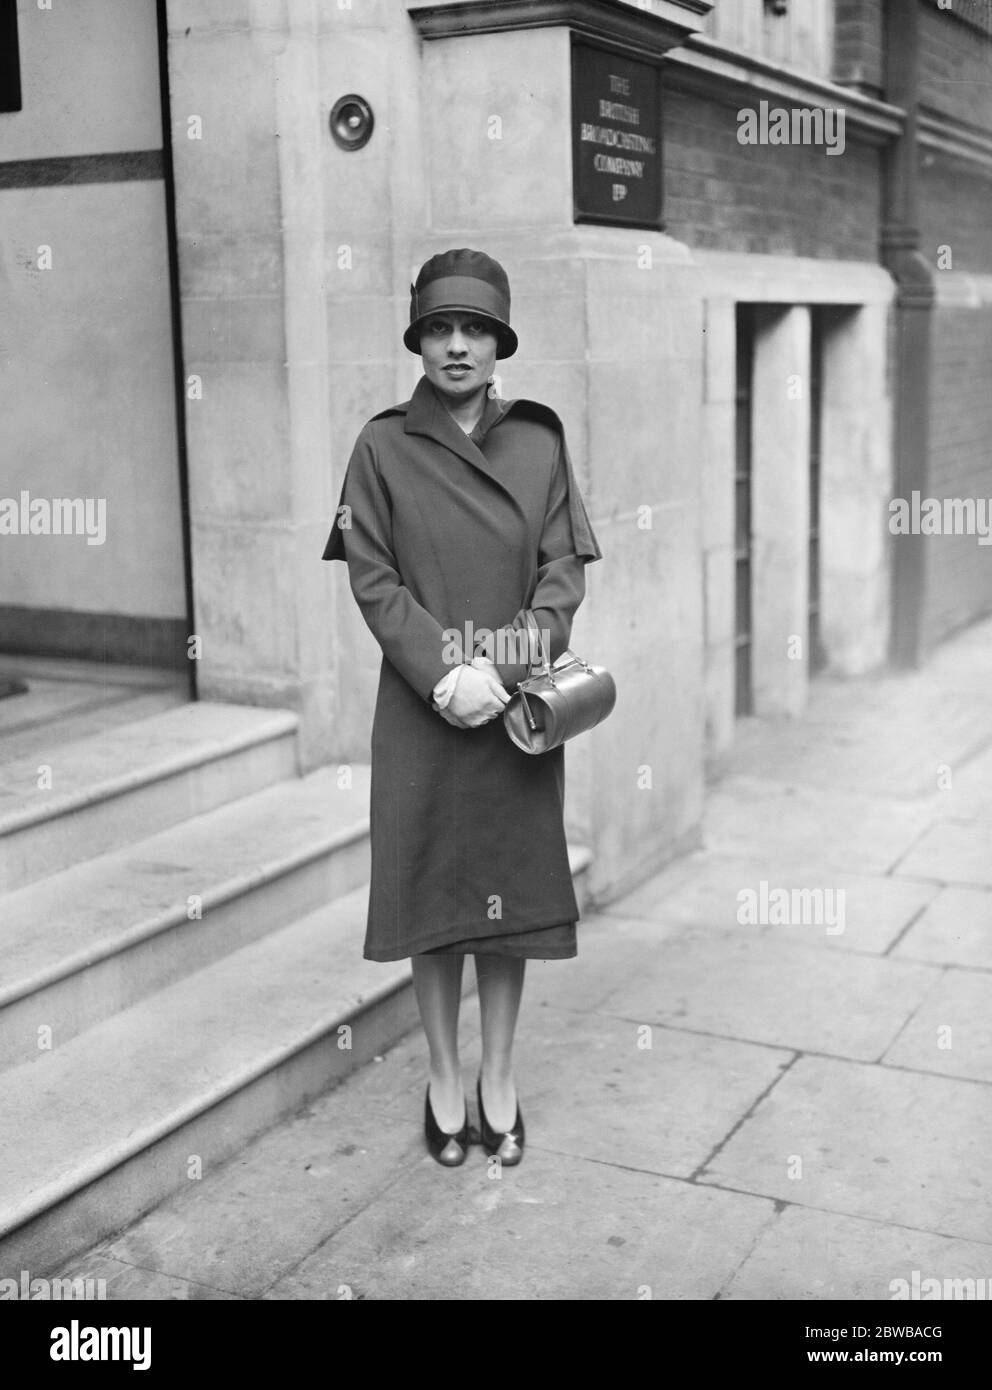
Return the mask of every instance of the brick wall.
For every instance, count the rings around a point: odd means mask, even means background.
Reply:
[[[920,0],[922,104],[930,110],[992,130],[992,9],[986,0],[952,0],[951,9],[940,9],[934,0]],[[884,0],[836,0],[835,11],[833,76],[835,80],[877,97],[883,94],[883,22]]]
[[[882,22],[883,0],[835,0],[834,80],[874,96],[881,95],[883,79],[883,26]]]
[[[982,173],[975,164],[956,160],[937,151],[923,151],[920,163],[919,186],[921,249],[931,264],[937,264],[937,247],[944,244],[951,247],[954,271],[992,274],[992,177]]]
[[[956,16],[953,11],[941,10],[925,2],[920,13],[921,78],[921,102],[924,107],[986,130],[992,130],[992,41],[983,29]],[[985,14],[992,19],[992,7],[985,5]]]
[[[992,498],[992,392],[989,388],[989,364],[992,360],[992,306],[953,309],[945,305],[935,309],[933,329],[933,367],[931,397],[931,477],[927,495],[935,497]],[[976,536],[934,536],[927,540],[929,579],[924,619],[924,641],[932,643],[983,614],[992,612],[992,546],[979,545]]]
[[[708,101],[699,96],[668,90],[663,113],[666,231],[696,248],[876,261],[881,189],[878,151],[847,139],[844,154],[834,156],[817,146],[739,145],[737,107]]]
[[[989,388],[989,365],[992,361],[992,306],[960,307],[938,302],[933,314],[930,467],[927,494],[937,498],[992,498],[992,393]],[[920,18],[922,107],[932,112],[992,131],[992,46],[988,34],[990,12],[987,4],[980,8],[955,0],[954,11],[941,10],[930,0],[922,0]],[[953,269],[936,269],[939,295],[943,276],[992,274],[992,179],[976,165],[924,149],[919,166],[919,220],[922,252],[936,268],[939,246],[950,247]],[[976,536],[939,536],[926,540],[928,575],[923,621],[923,642],[931,644],[992,609],[992,547],[979,545]]]

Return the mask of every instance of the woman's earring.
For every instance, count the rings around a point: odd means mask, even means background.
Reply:
[[[495,399],[498,394],[498,388],[496,384],[495,376],[489,378],[488,384],[487,393],[489,399]]]

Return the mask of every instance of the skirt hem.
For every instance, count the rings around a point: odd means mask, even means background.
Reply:
[[[532,959],[567,959],[577,956],[576,927],[578,916],[559,922],[521,928],[503,933],[474,936],[453,936],[452,929],[437,933],[426,941],[392,951],[371,948],[366,944],[363,954],[365,959],[385,963],[430,954],[497,954]]]

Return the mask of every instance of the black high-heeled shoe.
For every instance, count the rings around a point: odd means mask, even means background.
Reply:
[[[454,1167],[465,1163],[469,1142],[469,1128],[467,1104],[465,1108],[465,1119],[460,1131],[450,1134],[440,1129],[433,1112],[430,1100],[430,1088],[428,1084],[425,1099],[425,1137],[428,1149],[434,1159],[443,1166]]]
[[[514,1166],[521,1162],[525,1141],[525,1131],[518,1099],[515,1121],[511,1131],[499,1132],[490,1125],[484,1110],[481,1091],[481,1072],[477,1081],[477,1095],[480,1125],[480,1140],[487,1154],[499,1156],[502,1166]]]

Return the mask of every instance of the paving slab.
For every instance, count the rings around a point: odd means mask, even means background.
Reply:
[[[624,918],[656,918],[681,922],[721,925],[736,919],[736,895],[741,887],[764,878],[776,881],[801,872],[802,866],[776,852],[776,848],[766,846],[762,851],[744,855],[736,855],[711,849],[697,849],[680,859],[622,898],[606,907],[603,911]]]
[[[427,1157],[406,1172],[402,1181],[272,1287],[268,1299],[508,1300],[711,1300],[772,1218],[774,1206],[765,1200],[703,1189],[695,1185],[536,1149],[528,1152],[522,1165],[493,1177],[480,1149],[472,1149],[464,1167],[444,1172]]]
[[[943,790],[938,801],[940,818],[948,820],[989,822],[992,818],[992,747],[978,754],[959,767],[952,765],[950,769],[950,785]]]
[[[992,973],[948,970],[883,1058],[885,1064],[992,1083]],[[992,1110],[992,1095],[990,1091],[989,1104]]]
[[[790,1205],[768,1224],[720,1294],[720,1300],[901,1300],[931,1277],[941,1281],[941,1292],[945,1293],[944,1280],[973,1280],[972,1297],[983,1288],[992,1296],[992,1245],[938,1236],[931,1233]],[[947,1295],[968,1295],[968,1285],[946,1285]],[[913,1318],[885,1314],[885,1320],[909,1323]],[[817,1320],[813,1309],[809,1322]]]
[[[697,878],[700,864],[706,857],[707,852],[703,850],[694,850],[670,863],[625,895],[610,902],[599,910],[605,915],[615,915],[626,920],[641,919],[649,920],[660,916],[659,906],[672,892]]]
[[[613,1072],[604,1080],[575,1043],[583,1022],[561,1010],[533,1009],[543,1029],[553,1014],[552,1030],[584,1079],[567,1098],[532,1029],[523,1037],[518,1066],[530,1137],[524,1165],[492,1179],[482,1149],[473,1147],[464,1169],[445,1172],[425,1154],[421,1130],[426,1058],[420,1036],[414,1035],[290,1121],[254,1141],[237,1159],[213,1171],[76,1264],[99,1277],[109,1268],[119,1297],[186,1297],[166,1283],[216,1290],[218,1295],[255,1298],[271,1287],[273,1297],[337,1298],[342,1284],[368,1297],[646,1297],[640,1286],[651,1285],[653,1297],[712,1298],[774,1210],[769,1202],[719,1192],[715,1205],[699,1202],[700,1188],[613,1166],[666,1159],[649,1137],[660,1128],[668,1155],[689,1149],[682,1165],[688,1170],[730,1127],[777,1069],[769,1049],[739,1049],[675,1033],[664,1051],[668,1066],[651,1069],[655,1079],[676,1071],[681,1079],[660,1105],[643,1106],[646,1073],[637,1096],[623,1097]],[[358,1256],[350,1243],[397,1220],[451,1223],[466,1241],[433,1250],[430,1263],[438,1289],[448,1286],[466,1261],[473,1280],[492,1268],[504,1283],[499,1292],[428,1292],[418,1271],[416,1294],[396,1284],[398,1253]],[[494,1186],[507,1193],[511,1180],[525,1183],[519,1201],[535,1235],[524,1270],[513,1270],[520,1247],[494,1223],[473,1232],[473,1224],[494,1209]],[[565,1236],[590,1217],[593,1267],[577,1275]],[[462,1033],[467,1090],[478,1064],[478,1037],[464,1019]],[[327,1238],[347,1266],[306,1264]],[[586,1136],[591,1157],[583,1164],[568,1139],[582,1128],[608,1132]],[[609,1033],[599,1058],[630,1052],[629,1028],[620,1040]],[[478,1238],[505,1244],[505,1264],[490,1245],[480,1262]],[[414,1240],[415,1250],[434,1239],[433,1225]],[[647,1228],[644,1213],[657,1202],[655,1225]],[[689,1065],[690,1054],[699,1056],[704,1077]],[[466,1209],[451,1215],[452,1193]],[[302,1283],[293,1271],[301,1260],[306,1270]],[[599,1245],[607,1250],[607,1264],[598,1262]],[[119,1266],[139,1271],[125,1279]]]
[[[606,913],[587,916],[578,926],[578,957],[564,961],[529,961],[526,970],[523,1003],[524,1010],[547,1004],[584,1013],[595,1010],[616,987],[644,972],[647,965],[654,960],[659,945],[682,930],[676,923],[635,918],[627,919]]]
[[[867,1061],[879,1059],[940,977],[937,967],[829,952],[801,942],[750,936],[750,927],[739,927],[736,933],[689,929],[681,937],[661,944],[651,970],[613,991],[601,1005],[602,1012],[644,1023],[655,1023],[799,1051],[812,1051]],[[823,928],[795,928],[803,934]]]
[[[889,797],[907,798],[927,795],[937,787],[941,768],[963,766],[978,750],[992,741],[992,708],[982,688],[935,680],[929,669],[914,673],[887,672],[861,682],[822,677],[811,684],[808,705],[801,720],[744,719],[736,724],[735,743],[727,761],[729,771],[780,781],[858,789]]]
[[[638,1031],[642,1024],[600,1015],[587,1015],[529,999],[526,985],[515,1053],[515,1071],[529,1144],[667,1174],[689,1177],[795,1055],[780,1049],[702,1037],[678,1030],[651,1027],[649,1037]],[[366,1094],[396,1123],[420,1131],[426,1074],[426,1046],[416,1034],[391,1068],[374,1068]],[[477,1002],[463,1001],[460,1029],[462,1063],[471,1119],[475,1120],[475,1086],[480,1054]]]
[[[948,684],[951,688],[958,689],[966,686],[986,695],[992,675],[992,620],[984,618],[956,632],[950,640],[934,648],[927,668],[935,682]]]
[[[895,957],[992,970],[992,892],[985,890],[944,887],[931,901],[891,953]]]
[[[105,1256],[90,1256],[74,1262],[61,1272],[59,1277],[68,1278],[83,1276],[105,1281],[105,1301],[238,1301],[238,1296],[212,1286],[134,1266]],[[85,1322],[85,1316],[77,1308],[77,1314]]]
[[[885,876],[870,876],[818,871],[810,867],[784,886],[799,888],[822,885],[844,894],[844,931],[834,934],[827,932],[803,934],[803,939],[812,944],[838,950],[883,955],[889,953],[914,921],[918,919],[939,892],[935,885]],[[765,937],[794,939],[796,927],[771,925],[765,931]]]
[[[932,818],[926,805],[876,797],[859,792],[856,785],[848,792],[829,787],[783,785],[753,777],[730,776],[711,791],[705,816],[704,841],[708,848],[745,856],[766,853],[772,843],[785,858],[821,866],[821,872],[883,874],[916,843]]]
[[[665,924],[685,924],[724,928],[736,926],[742,889],[758,892],[763,881],[770,890],[825,888],[844,895],[844,932],[816,934],[815,943],[843,950],[856,950],[881,954],[890,948],[907,926],[939,892],[935,885],[877,875],[857,875],[830,870],[827,882],[822,865],[815,862],[802,864],[786,860],[772,848],[761,854],[739,856],[710,851],[694,852],[682,866],[680,874],[663,873],[606,910],[607,915],[652,917]],[[789,938],[798,934],[812,943],[815,934],[803,928],[769,925],[752,929],[758,933]]]
[[[781,1049],[702,1036],[668,1028],[601,1015],[586,1018],[549,1006],[522,1013],[515,1069],[529,1145],[667,1175],[690,1176],[790,1062],[793,1054]]]
[[[247,1146],[237,1158],[196,1180],[98,1251],[102,1257],[146,1270],[156,1279],[175,1278],[220,1289],[231,1296],[257,1298],[310,1251],[381,1194],[409,1168],[425,1155],[415,1102],[401,1123],[381,1111],[369,1082],[372,1073],[398,1068],[393,1052],[356,1075],[298,1115]]]
[[[736,912],[736,894],[741,886],[764,879],[777,881],[809,871],[808,867],[789,857],[775,846],[766,846],[741,855],[706,848],[697,849],[678,859],[634,890],[603,908],[604,913],[626,919],[638,918],[719,925],[732,906],[732,919]]]
[[[899,877],[925,879],[942,883],[992,888],[992,830],[985,824],[962,824],[940,823],[930,827],[917,843],[901,858],[895,870]]]
[[[988,1157],[992,1131],[992,1091],[975,1082],[823,1058],[800,1058],[711,1160],[699,1180],[811,1207],[888,1222],[969,1240],[992,1241],[992,1206],[989,1202]],[[795,1155],[802,1159],[801,1177],[789,1178]]]

